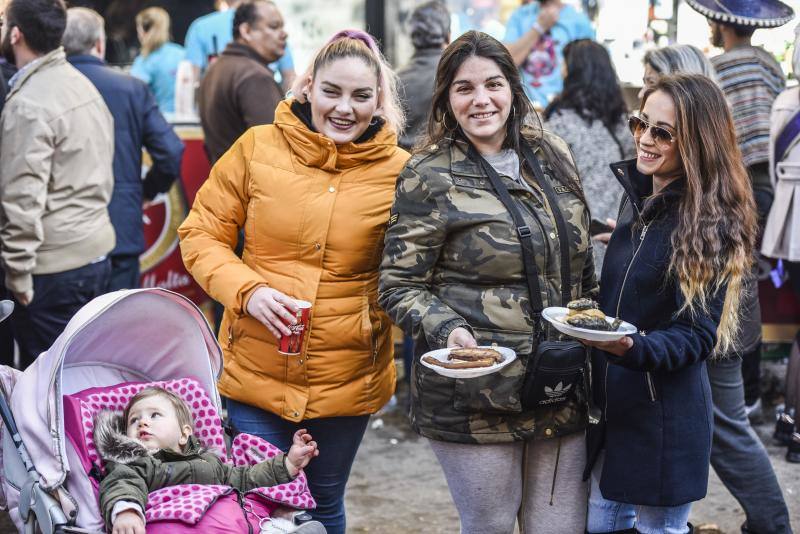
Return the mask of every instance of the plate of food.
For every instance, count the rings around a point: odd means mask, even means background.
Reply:
[[[510,364],[516,357],[515,351],[509,348],[494,345],[469,348],[454,347],[436,350],[425,353],[420,358],[420,363],[441,375],[453,378],[472,378],[493,373]]]
[[[542,317],[548,321],[559,331],[572,337],[592,341],[615,341],[625,336],[637,333],[638,329],[633,325],[620,319],[606,316],[599,308],[597,302],[586,298],[570,301],[566,307],[549,307],[543,310]]]

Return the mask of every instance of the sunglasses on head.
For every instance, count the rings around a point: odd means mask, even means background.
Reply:
[[[676,140],[673,134],[665,128],[651,124],[639,117],[635,116],[630,116],[628,120],[628,124],[630,131],[634,138],[638,139],[649,129],[653,140],[658,144],[666,146],[671,144]]]

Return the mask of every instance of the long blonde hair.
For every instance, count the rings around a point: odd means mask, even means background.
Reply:
[[[145,57],[157,50],[164,44],[170,40],[170,27],[171,21],[169,15],[166,10],[158,7],[152,7],[144,10],[139,13],[136,18],[137,26],[141,29],[144,36],[141,43],[141,55]]]
[[[715,355],[724,355],[732,349],[736,339],[740,322],[739,311],[744,278],[749,274],[752,266],[757,224],[755,205],[749,180],[737,142],[733,121],[724,96],[718,86],[707,77],[695,74],[662,75],[656,85],[644,94],[642,105],[653,92],[661,91],[671,97],[676,109],[677,142],[685,176],[686,187],[680,202],[677,224],[671,236],[673,251],[669,269],[678,282],[686,303],[679,312],[707,312],[710,299],[723,287],[727,287],[721,319],[718,328]]]
[[[298,101],[305,102],[306,98],[303,94],[303,89],[309,79],[313,79],[320,68],[342,58],[353,57],[363,60],[375,73],[378,80],[378,105],[381,111],[379,113],[393,131],[401,132],[405,124],[405,119],[399,99],[397,76],[386,61],[373,38],[368,33],[358,30],[342,30],[334,35],[316,54],[311,65],[302,75],[297,77],[292,87],[292,93]]]

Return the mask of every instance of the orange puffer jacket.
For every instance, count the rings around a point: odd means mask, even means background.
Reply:
[[[395,377],[389,319],[377,303],[378,269],[397,176],[409,155],[396,146],[396,135],[384,126],[365,142],[336,146],[330,139],[309,129],[292,109],[292,99],[278,104],[274,125],[255,127],[246,132],[214,166],[209,178],[198,193],[190,213],[179,229],[183,259],[189,271],[207,292],[226,307],[220,333],[225,362],[218,389],[225,396],[269,411],[291,421],[323,417],[361,415],[377,412],[393,394]],[[275,338],[260,322],[246,314],[246,303],[256,288],[266,285],[312,304],[311,328],[305,350],[299,357],[278,354]],[[234,253],[239,228],[244,230],[244,251],[241,261]]]

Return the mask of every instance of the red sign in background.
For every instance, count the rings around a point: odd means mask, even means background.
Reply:
[[[140,258],[142,287],[162,287],[179,293],[189,298],[203,310],[207,317],[210,317],[212,301],[194,280],[184,267],[180,252],[177,229],[185,218],[197,192],[209,174],[210,166],[203,144],[202,132],[198,126],[176,126],[175,130],[184,142],[185,148],[182,161],[181,180],[176,182],[167,194],[162,195],[144,210],[145,251]]]

